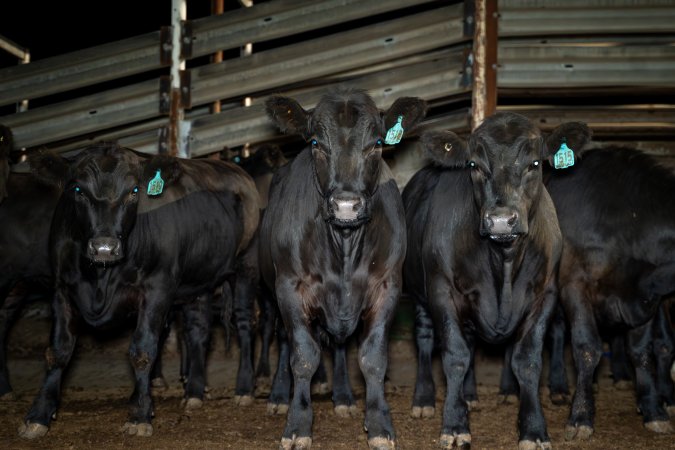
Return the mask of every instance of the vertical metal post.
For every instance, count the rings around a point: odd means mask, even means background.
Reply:
[[[472,117],[471,124],[472,130],[479,126],[485,118],[491,115],[496,111],[497,99],[497,57],[498,21],[497,0],[475,0],[475,27],[473,45],[473,79],[472,102]]]
[[[223,14],[224,10],[224,0],[211,0],[211,11],[212,15],[219,15]],[[218,51],[213,54],[211,59],[212,63],[219,63],[223,61],[223,51]],[[211,113],[216,114],[221,112],[221,107],[220,100],[217,100],[212,103],[211,108]]]
[[[252,55],[253,49],[253,44],[249,42],[245,44],[242,48],[240,52],[240,56],[244,57]],[[250,157],[250,143],[247,142],[243,145],[242,150],[240,155],[242,159]],[[241,5],[248,8],[253,6],[254,0],[239,0]],[[252,97],[245,97],[243,101],[243,106],[247,107],[251,106],[252,102]]]
[[[171,14],[172,26],[172,41],[171,64],[169,131],[169,153],[173,156],[178,156],[184,158],[189,158],[189,152],[187,142],[187,125],[184,121],[184,110],[181,99],[181,72],[185,70],[185,60],[181,57],[182,37],[182,23],[187,19],[186,6],[186,0],[172,0],[172,10]]]

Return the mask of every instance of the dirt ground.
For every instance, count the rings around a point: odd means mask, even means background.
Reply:
[[[126,351],[129,341],[129,332],[104,339],[90,335],[81,336],[71,369],[64,383],[63,396],[57,419],[46,436],[35,441],[27,441],[17,437],[17,431],[42,381],[44,364],[42,356],[49,337],[49,321],[45,308],[38,305],[27,308],[10,333],[9,350],[9,367],[17,401],[0,402],[0,449],[211,449],[276,449],[285,423],[285,416],[267,416],[265,398],[257,398],[251,407],[234,406],[233,395],[238,353],[236,346],[226,353],[222,329],[215,330],[209,362],[208,379],[211,394],[202,409],[187,413],[181,407],[182,390],[179,380],[179,359],[174,339],[169,339],[164,352],[166,377],[170,388],[155,393],[154,435],[148,438],[128,436],[119,431],[127,416],[126,402],[133,388]],[[607,361],[603,358],[600,375],[595,435],[587,442],[566,442],[563,437],[568,408],[551,405],[546,389],[542,389],[542,400],[553,447],[560,449],[675,449],[675,435],[658,435],[645,430],[636,409],[633,392],[615,389],[608,374]],[[438,388],[435,418],[423,420],[410,418],[410,411],[416,366],[414,349],[408,322],[393,330],[390,351],[388,394],[399,449],[437,449],[444,388],[440,365],[436,360],[435,375]],[[470,412],[473,449],[517,448],[517,405],[497,405],[497,387],[501,365],[499,356],[486,350],[477,355],[477,379],[479,384],[480,410]],[[367,449],[362,420],[338,418],[333,412],[330,394],[313,399],[314,413],[313,449]],[[358,406],[363,408],[364,390],[353,350],[349,362]]]

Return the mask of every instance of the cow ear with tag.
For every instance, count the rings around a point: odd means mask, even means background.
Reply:
[[[301,107],[299,103],[293,99],[288,97],[274,95],[268,98],[265,103],[267,113],[281,131],[287,134],[297,134],[301,135],[306,139],[310,138],[308,129],[309,117],[309,113]]]
[[[402,138],[404,134],[411,132],[418,123],[425,117],[428,107],[427,103],[422,99],[415,97],[401,97],[394,102],[384,115],[385,139],[385,143],[389,145],[397,144]]]
[[[29,156],[28,160],[31,172],[36,179],[46,184],[62,188],[70,177],[71,172],[70,165],[68,160],[53,152],[44,150]]]
[[[427,131],[421,137],[421,141],[425,151],[425,156],[434,164],[442,167],[453,168],[461,168],[466,166],[469,156],[466,141],[453,132],[449,131]]]
[[[178,159],[174,157],[163,155],[158,155],[153,157],[144,164],[142,178],[142,182],[147,185],[146,193],[150,196],[157,196],[161,194],[165,186],[168,186],[175,182],[181,176],[181,169]]]
[[[580,158],[585,148],[592,138],[592,131],[586,124],[579,122],[568,122],[558,126],[546,137],[542,157],[547,159],[553,168],[563,169],[574,165],[576,159]]]

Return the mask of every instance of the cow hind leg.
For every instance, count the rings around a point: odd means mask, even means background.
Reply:
[[[610,344],[611,353],[610,364],[614,387],[619,390],[628,390],[633,389],[632,368],[629,363],[629,359],[626,353],[626,349],[625,334],[619,333],[611,337]]]
[[[551,402],[555,405],[565,405],[570,403],[570,393],[565,358],[565,346],[566,326],[563,308],[559,306],[555,310],[553,319],[549,327],[545,341],[548,345],[549,351],[549,366],[548,379],[549,395]]]
[[[271,293],[264,283],[261,283],[257,300],[260,313],[259,320],[259,324],[261,348],[255,375],[255,397],[270,395],[272,382],[270,362],[270,349],[277,324],[277,319],[278,313]]]
[[[272,387],[268,401],[267,408],[268,414],[286,414],[289,407],[292,376],[290,369],[290,348],[288,340],[288,336],[283,323],[279,323],[277,330],[277,340],[279,348],[279,353],[276,373],[273,380]]]
[[[502,370],[500,378],[500,383],[498,397],[498,404],[515,404],[518,402],[519,390],[518,383],[516,379],[511,365],[513,353],[513,349],[512,345],[508,345],[505,350]]]
[[[435,412],[435,386],[432,374],[432,358],[434,343],[434,335],[433,324],[427,307],[422,305],[418,301],[416,308],[415,331],[415,336],[417,348],[417,373],[411,413],[411,416],[415,418],[429,418],[434,416]]]
[[[358,417],[359,411],[355,404],[349,377],[347,361],[347,350],[345,344],[339,344],[335,346],[333,353],[333,393],[332,398],[336,415],[340,417]]]
[[[257,258],[253,253],[257,253],[257,247],[253,246],[238,259],[236,270],[236,279],[234,293],[234,316],[239,344],[240,354],[239,365],[235,390],[235,403],[240,406],[247,406],[253,404],[254,386],[253,353],[254,334],[253,329],[253,310],[258,282]]]
[[[670,376],[672,363],[675,355],[675,337],[667,316],[665,309],[665,303],[660,309],[658,316],[654,318],[653,328],[654,342],[653,347],[654,355],[656,362],[656,382],[661,404],[665,407],[671,419],[675,417],[675,388],[673,382]]]
[[[0,308],[0,401],[8,401],[15,400],[15,396],[11,387],[7,365],[7,360],[6,349],[8,332],[22,307],[25,301],[26,295],[8,295],[10,290],[10,286],[2,286],[0,289],[0,301],[2,301]]]
[[[205,294],[185,303],[182,308],[184,320],[184,332],[186,343],[186,352],[189,360],[185,386],[185,409],[191,409],[201,408],[203,402],[206,383],[206,371],[205,364],[210,335],[211,309],[211,294]]]
[[[476,383],[475,360],[475,337],[472,335],[467,335],[467,342],[471,350],[471,358],[469,367],[463,383],[463,390],[464,398],[467,403],[469,411],[479,411],[480,409],[478,398]]]

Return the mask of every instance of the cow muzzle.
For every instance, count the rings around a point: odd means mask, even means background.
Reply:
[[[122,244],[119,239],[110,237],[100,237],[98,238],[93,238],[88,241],[87,250],[87,255],[93,262],[100,263],[106,263],[118,261],[123,257]]]
[[[525,232],[522,226],[519,215],[517,211],[505,208],[497,208],[494,210],[486,213],[483,218],[481,234],[490,238],[491,240],[502,243],[508,243],[512,242]]]
[[[329,217],[329,221],[334,225],[346,227],[352,227],[359,226],[367,220],[366,207],[366,203],[365,198],[357,194],[349,193],[336,194],[331,195],[328,201]]]

